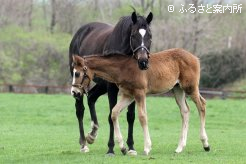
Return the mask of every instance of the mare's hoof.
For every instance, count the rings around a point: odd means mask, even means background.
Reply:
[[[106,154],[106,155],[111,157],[115,156],[115,154],[113,150],[114,149],[109,149],[107,153]]]
[[[206,147],[204,147],[204,150],[208,152],[210,151],[210,146]]]
[[[95,140],[96,136],[92,136],[89,132],[87,136],[86,135],[86,140],[89,144],[93,144]]]
[[[137,156],[137,152],[134,150],[129,150],[127,153],[128,155],[133,156]]]
[[[125,155],[126,155],[127,151],[127,149],[125,147],[121,149],[122,154]]]
[[[106,155],[110,157],[114,157],[116,155],[113,153],[107,153]]]
[[[88,153],[89,152],[89,148],[86,146],[82,147],[81,147],[80,151],[83,153]]]

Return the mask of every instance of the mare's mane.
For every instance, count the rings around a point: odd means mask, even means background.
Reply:
[[[131,54],[131,49],[129,44],[130,40],[131,26],[133,23],[131,19],[131,16],[126,16],[121,18],[114,28],[113,32],[110,35],[106,42],[104,47],[103,54],[107,55],[112,54]],[[120,43],[122,44],[119,44]]]

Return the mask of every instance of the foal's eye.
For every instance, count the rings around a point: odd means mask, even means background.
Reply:
[[[80,73],[79,72],[75,72],[75,76],[77,79],[80,75]]]

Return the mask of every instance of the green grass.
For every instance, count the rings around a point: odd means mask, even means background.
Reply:
[[[108,102],[106,96],[100,97],[96,107],[100,125],[99,132],[96,142],[92,145],[89,145],[90,152],[86,154],[80,153],[80,147],[78,143],[79,134],[74,105],[74,99],[68,95],[36,95],[14,94],[0,94],[0,163],[73,163],[135,163],[220,163],[245,163],[246,159],[246,101],[242,100],[207,100],[207,122],[206,127],[211,147],[211,152],[205,152],[199,139],[199,120],[197,111],[191,101],[188,101],[191,108],[191,115],[187,146],[182,154],[175,154],[174,151],[178,142],[181,126],[181,120],[178,108],[174,100],[170,98],[147,98],[148,116],[150,133],[153,145],[150,157],[142,155],[143,149],[143,134],[138,119],[136,119],[134,130],[135,147],[138,153],[136,157],[123,156],[120,151],[117,143],[115,149],[116,155],[113,157],[106,156],[109,129],[107,121],[108,110]],[[126,110],[121,113],[120,120],[121,129],[125,140],[127,135]],[[88,109],[86,106],[85,117],[85,132],[87,133],[90,129],[90,119]]]

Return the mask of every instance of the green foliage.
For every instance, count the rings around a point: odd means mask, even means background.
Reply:
[[[243,78],[238,80],[232,83],[230,83],[224,86],[224,88],[234,90],[244,90],[242,91],[246,90],[246,81],[245,77]]]
[[[71,96],[65,95],[33,95],[11,94],[0,94],[0,107],[1,111],[0,120],[0,140],[0,163],[92,163],[162,163],[245,163],[246,157],[245,149],[246,145],[245,141],[246,135],[246,122],[243,116],[246,115],[246,101],[236,100],[207,100],[207,108],[206,127],[211,147],[211,152],[205,152],[199,139],[199,119],[197,111],[194,104],[189,99],[187,103],[191,106],[190,122],[187,146],[182,154],[175,154],[174,151],[178,143],[181,126],[181,119],[179,111],[174,99],[168,98],[147,97],[149,128],[153,146],[152,147],[151,155],[147,157],[142,155],[143,149],[143,132],[136,115],[136,119],[134,129],[134,134],[135,148],[139,155],[135,157],[123,156],[116,141],[115,145],[116,157],[109,157],[105,155],[107,148],[107,144],[109,132],[108,119],[108,101],[106,96],[100,97],[96,106],[99,124],[100,126],[97,139],[93,145],[89,145],[90,153],[84,154],[79,152],[80,147],[78,141],[79,134],[77,121],[74,106],[74,100]],[[120,124],[124,139],[126,142],[127,132],[126,109],[120,114]],[[85,132],[90,131],[90,118],[88,108],[86,105],[84,122]]]
[[[235,81],[241,77],[245,75],[246,67],[246,60],[244,55],[240,50],[236,49],[231,49],[227,50],[223,50],[223,51],[219,53],[215,52],[210,53],[201,57],[201,63],[202,67],[201,76],[201,86],[213,88],[214,87],[221,87],[227,83],[231,83]]]
[[[67,79],[61,72],[64,72],[64,69],[68,70],[67,64],[68,54],[68,43],[70,42],[71,36],[67,34],[63,33],[59,33],[51,34],[45,31],[34,31],[30,32],[26,31],[19,27],[13,26],[3,28],[0,32],[0,44],[2,47],[0,52],[1,76],[0,83],[20,83],[24,84],[37,81],[41,84],[49,82],[54,85],[58,83],[62,84],[66,83]],[[65,79],[61,82],[60,79]],[[69,73],[67,70],[67,76]]]

